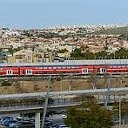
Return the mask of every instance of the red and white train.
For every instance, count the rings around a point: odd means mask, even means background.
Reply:
[[[106,74],[104,73],[111,74],[115,74],[128,73],[128,59],[119,59],[115,60],[111,59],[112,60],[67,60],[63,62],[49,63],[28,64],[3,64],[5,63],[0,64],[0,76],[35,76],[57,75],[67,75],[71,74],[78,75],[84,75],[96,73],[99,74]]]

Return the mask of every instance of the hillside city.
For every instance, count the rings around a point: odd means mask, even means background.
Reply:
[[[61,26],[42,29],[30,29],[26,30],[18,29],[0,28],[0,62],[3,63],[34,63],[49,62],[53,62],[68,59],[77,59],[77,57],[73,56],[73,51],[80,48],[82,53],[88,52],[94,54],[98,53],[99,52],[105,51],[109,53],[113,53],[121,48],[123,48],[127,49],[128,47],[128,29],[127,25],[89,25],[83,25],[79,26]],[[125,59],[128,55],[122,55]],[[95,59],[97,58],[96,56]]]
[[[128,79],[127,75],[128,71],[128,25],[126,24],[119,25],[113,24],[108,24],[106,25],[92,25],[60,26],[38,29],[19,29],[1,28],[0,31],[0,105],[0,128],[118,128],[128,128]]]
[[[128,128],[128,0],[0,0],[0,128]]]

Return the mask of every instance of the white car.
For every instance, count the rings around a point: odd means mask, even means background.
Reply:
[[[64,125],[60,125],[55,128],[70,128],[68,127],[67,126],[63,124]]]
[[[63,114],[60,116],[64,119],[67,119],[67,115]]]

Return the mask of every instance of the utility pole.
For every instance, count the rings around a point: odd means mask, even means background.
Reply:
[[[110,90],[111,80],[112,74],[110,74],[109,77],[109,81],[107,87],[107,93],[106,98],[105,107],[109,106],[108,105],[109,99]]]
[[[119,99],[119,128],[121,128],[121,96]]]
[[[94,91],[96,88],[96,78],[97,72],[95,68],[95,66],[93,66],[93,73],[92,80],[93,78],[92,87]]]
[[[60,85],[61,93],[63,90],[62,80],[62,76],[61,75],[61,79],[60,83],[61,81]]]
[[[71,78],[70,83],[68,90],[69,91],[71,91],[72,81],[73,83],[73,77],[72,79],[73,75],[74,74],[70,74],[70,80]]]
[[[94,72],[93,81],[93,90],[97,89],[96,88],[96,74]]]
[[[50,91],[51,81],[51,76],[49,76],[48,81],[47,92],[46,96],[45,103],[43,111],[43,115],[42,124],[42,128],[44,128],[44,124],[47,110],[48,104],[49,95]]]

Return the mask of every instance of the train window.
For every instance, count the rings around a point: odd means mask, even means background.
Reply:
[[[13,74],[13,70],[7,70],[6,73],[8,75],[12,75]]]
[[[88,72],[88,68],[84,68],[83,70],[82,68],[82,72],[85,74],[89,73]]]
[[[100,73],[105,73],[106,71],[106,69],[104,68],[100,68]]]
[[[26,75],[31,75],[32,74],[32,70],[26,70]]]

